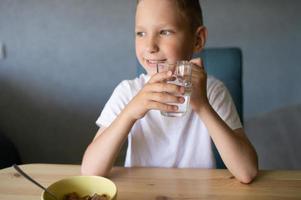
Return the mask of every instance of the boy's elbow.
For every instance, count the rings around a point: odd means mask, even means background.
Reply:
[[[239,177],[239,181],[244,184],[250,184],[256,177],[258,173],[258,169],[256,168],[249,172],[247,172],[243,175]]]

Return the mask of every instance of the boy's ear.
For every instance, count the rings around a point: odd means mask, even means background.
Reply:
[[[205,26],[201,26],[197,28],[195,35],[195,40],[194,53],[196,53],[202,51],[204,49],[207,37],[207,28]]]

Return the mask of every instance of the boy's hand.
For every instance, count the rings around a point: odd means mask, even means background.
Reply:
[[[202,60],[199,58],[195,58],[197,59],[193,59],[190,61],[193,65],[192,70],[192,92],[190,102],[190,104],[192,108],[195,112],[200,113],[203,108],[210,105],[207,96],[207,76]]]
[[[172,71],[164,72],[154,74],[148,82],[140,91],[129,103],[126,107],[125,111],[132,120],[136,120],[140,119],[150,110],[159,110],[168,112],[172,112],[177,111],[178,107],[174,105],[168,105],[168,103],[184,103],[185,99],[183,97],[179,97],[179,95],[183,95],[185,90],[184,87],[178,86],[174,84],[166,83],[165,81],[172,78]]]

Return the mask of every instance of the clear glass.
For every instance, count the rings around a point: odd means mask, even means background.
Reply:
[[[161,72],[169,70],[173,72],[173,79],[166,82],[170,83],[185,87],[185,91],[184,95],[180,95],[185,98],[185,102],[181,104],[171,103],[169,104],[172,105],[176,105],[178,106],[178,110],[174,112],[167,112],[161,111],[162,116],[173,117],[180,117],[184,115],[188,111],[189,107],[190,98],[192,87],[191,81],[192,69],[192,65],[190,62],[186,61],[179,61],[175,64],[158,64],[157,67],[157,72]]]

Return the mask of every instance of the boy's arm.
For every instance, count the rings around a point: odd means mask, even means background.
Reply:
[[[91,144],[88,147],[84,155],[81,168],[81,173],[84,175],[95,175],[106,176],[109,172],[115,161],[119,153],[121,148],[127,137],[127,136],[135,121],[129,119],[125,112],[121,112],[108,128],[100,128]]]
[[[177,111],[177,106],[166,104],[169,103],[183,103],[185,99],[177,96],[184,93],[184,88],[173,84],[164,83],[163,81],[171,78],[172,74],[171,72],[162,72],[154,75],[149,81],[129,103],[125,107],[111,124],[109,127],[100,129],[92,142],[88,147],[83,158],[81,170],[82,174],[89,175],[97,175],[106,176],[109,172],[118,154],[132,127],[137,120],[142,118],[149,110],[160,110],[168,112]],[[175,94],[175,96],[170,94]]]
[[[215,144],[226,166],[229,170],[240,182],[245,183],[250,183],[256,176],[258,172],[258,160],[256,152],[252,145],[249,141],[244,132],[242,128],[234,130],[231,129],[219,116],[210,105],[203,107],[198,113],[198,114],[205,124],[213,141]]]
[[[199,116],[202,120],[206,126],[212,139],[216,146],[225,164],[232,174],[240,181],[244,183],[248,183],[252,181],[257,174],[258,170],[258,160],[257,155],[255,150],[247,138],[245,134],[243,129],[232,130],[219,116],[212,107],[209,102],[207,95],[207,75],[203,64],[201,59],[194,59],[190,61],[194,64],[192,75],[192,87],[193,85],[192,93],[190,101],[192,108]]]

